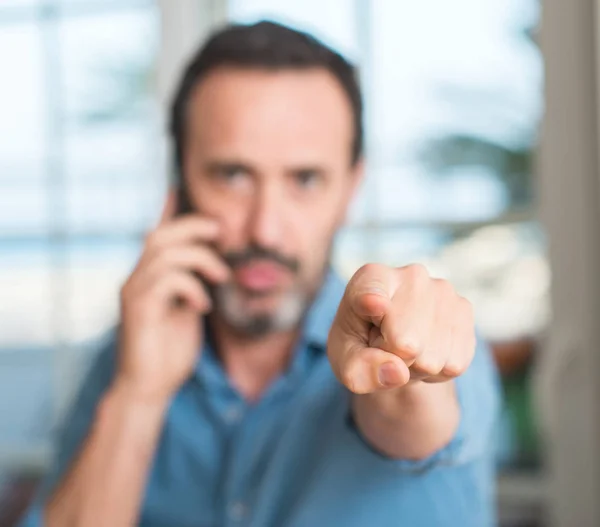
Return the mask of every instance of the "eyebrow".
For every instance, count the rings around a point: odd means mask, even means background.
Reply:
[[[324,175],[327,171],[326,167],[315,165],[299,165],[286,169],[286,172],[290,174],[297,174],[307,172],[312,172],[318,175]]]
[[[254,175],[258,173],[259,171],[251,166],[250,164],[239,160],[231,159],[233,160],[215,160],[207,162],[205,166],[206,169],[209,173],[216,174],[228,171],[238,171]],[[296,174],[304,172],[313,172],[323,176],[327,171],[326,167],[314,164],[305,164],[307,165],[298,164],[285,168],[285,172],[289,174]]]
[[[227,171],[239,171],[251,174],[255,174],[256,170],[247,163],[242,162],[237,160],[216,160],[214,161],[209,161],[205,166],[206,170],[210,173],[214,174],[221,173]]]

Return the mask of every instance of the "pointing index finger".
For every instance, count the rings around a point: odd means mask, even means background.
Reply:
[[[378,264],[368,264],[360,268],[353,277],[351,281],[349,298],[352,309],[356,315],[363,319],[379,325],[383,317],[386,313],[388,309],[396,287],[394,274],[394,269]]]

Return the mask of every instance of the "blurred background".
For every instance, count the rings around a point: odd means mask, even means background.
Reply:
[[[545,184],[536,161],[544,101],[544,69],[537,29],[541,14],[539,0],[165,0],[5,0],[0,1],[0,526],[13,525],[52,456],[53,435],[87,365],[95,340],[117,321],[117,290],[134,265],[144,232],[157,220],[167,183],[169,162],[163,114],[184,60],[213,27],[227,20],[247,22],[271,18],[311,32],[359,65],[366,103],[367,178],[348,224],[338,238],[334,265],[347,277],[368,260],[398,265],[421,261],[436,275],[448,278],[475,304],[480,332],[491,343],[503,380],[505,407],[495,439],[499,477],[499,513],[503,526],[550,525],[553,455],[542,423],[548,372],[541,365],[548,346],[552,299],[548,241],[554,241],[539,213],[539,193]]]

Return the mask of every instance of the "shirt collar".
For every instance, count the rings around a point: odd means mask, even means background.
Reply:
[[[325,349],[330,328],[345,290],[345,285],[343,281],[335,271],[330,268],[326,274],[325,279],[312,305],[307,314],[304,326],[303,336],[307,343],[314,345],[320,348]]]

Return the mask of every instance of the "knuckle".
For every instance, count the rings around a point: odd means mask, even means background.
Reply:
[[[416,339],[410,335],[399,335],[394,341],[394,345],[397,352],[401,353],[402,357],[408,359],[416,359],[420,355],[422,351],[417,339]]]
[[[450,361],[443,367],[442,374],[447,377],[454,378],[458,377],[463,374],[466,370],[466,365],[458,361]]]
[[[146,235],[144,245],[147,250],[156,248],[160,246],[162,237],[159,230],[154,230]]]
[[[430,376],[434,376],[440,374],[444,367],[443,363],[434,357],[425,354],[417,360],[413,366],[414,369],[423,374]]]
[[[160,250],[156,250],[148,259],[148,263],[152,262],[152,266],[155,266],[161,269],[164,269],[171,259],[171,251],[167,248]]]
[[[357,280],[366,276],[375,275],[381,270],[382,266],[381,264],[372,263],[368,263],[361,266],[354,275]]]
[[[419,263],[415,263],[407,266],[404,269],[404,271],[412,280],[419,281],[427,280],[429,277],[429,273],[427,269],[424,265]]]
[[[448,298],[452,298],[456,295],[455,290],[453,286],[448,280],[436,278],[433,282],[437,292],[439,296]]]

